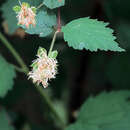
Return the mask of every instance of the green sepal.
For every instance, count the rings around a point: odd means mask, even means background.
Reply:
[[[42,56],[42,54],[44,51],[47,55],[47,52],[45,48],[39,47],[37,53],[38,56]]]
[[[31,7],[32,10],[36,15],[37,9],[36,7]]]
[[[20,12],[21,8],[21,7],[16,5],[16,6],[13,7],[13,9],[16,13]]]
[[[53,51],[50,53],[49,53],[48,57],[51,58],[56,59],[57,55],[58,55],[58,51],[56,50],[54,51]]]
[[[30,4],[26,3],[27,2],[22,2],[22,6],[23,5],[29,8],[30,8]]]

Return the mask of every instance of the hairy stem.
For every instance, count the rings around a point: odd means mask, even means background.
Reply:
[[[22,68],[20,68],[14,65],[14,66],[16,69],[17,70],[20,72],[25,72],[23,73],[28,74],[29,70],[29,69],[22,59],[18,53],[13,47],[10,42],[6,39],[2,33],[0,31],[0,39],[2,42],[12,54]],[[44,101],[45,101],[48,106],[50,110],[58,121],[60,122],[62,128],[64,129],[65,125],[63,120],[62,122],[62,120],[57,112],[54,107],[52,102],[50,98],[43,90],[44,89],[39,86],[37,86],[35,87],[42,97]],[[56,37],[56,34],[59,32],[55,32],[55,34],[52,41],[52,48],[51,46],[50,51],[52,50]]]

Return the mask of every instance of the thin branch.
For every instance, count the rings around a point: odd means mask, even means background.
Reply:
[[[8,49],[12,54],[16,60],[22,68],[24,71],[24,72],[28,72],[29,71],[28,67],[27,67],[22,59],[18,53],[12,46],[9,41],[5,38],[3,34],[0,32],[0,39],[2,42]]]
[[[27,74],[26,73],[22,68],[21,68],[13,64],[12,65],[15,69],[15,70],[19,72]]]
[[[50,55],[50,54],[52,51],[54,44],[56,40],[57,33],[59,33],[59,31],[56,31],[54,34],[50,47],[48,55]]]
[[[22,4],[20,0],[18,0],[18,1],[21,7]]]
[[[37,8],[37,9],[41,8],[44,4],[45,3],[41,3]]]
[[[45,97],[43,99],[47,104],[49,108],[53,114],[59,121],[63,130],[64,130],[64,129],[66,126],[64,122],[59,115],[53,106],[52,102],[46,93],[44,92],[42,87],[40,86],[36,86],[37,90],[39,91],[42,96],[43,97]]]

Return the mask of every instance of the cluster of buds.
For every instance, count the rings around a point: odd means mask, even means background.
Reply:
[[[57,72],[57,62],[56,57],[58,53],[57,51],[53,51],[48,55],[47,56],[47,51],[43,48],[40,47],[38,50],[37,57],[38,57],[35,61],[34,59],[32,66],[31,64],[32,70],[33,71],[29,72],[28,76],[29,74],[29,79],[30,77],[33,81],[33,83],[37,83],[39,86],[40,82],[44,87],[45,89],[48,85],[48,81],[51,79],[55,78],[55,76]]]
[[[35,15],[36,17],[36,8],[34,7],[29,7],[31,6],[27,3],[24,2],[20,5],[22,6],[17,6],[13,7],[13,9],[17,14],[17,16],[16,16],[18,20],[18,24],[21,25],[25,25],[28,29],[30,24],[31,25],[35,26],[36,24]]]

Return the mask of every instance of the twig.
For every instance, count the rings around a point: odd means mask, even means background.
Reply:
[[[8,49],[12,54],[16,60],[22,68],[24,71],[24,72],[28,72],[30,70],[28,68],[18,53],[13,47],[10,43],[4,36],[0,31],[0,39],[2,42]]]

